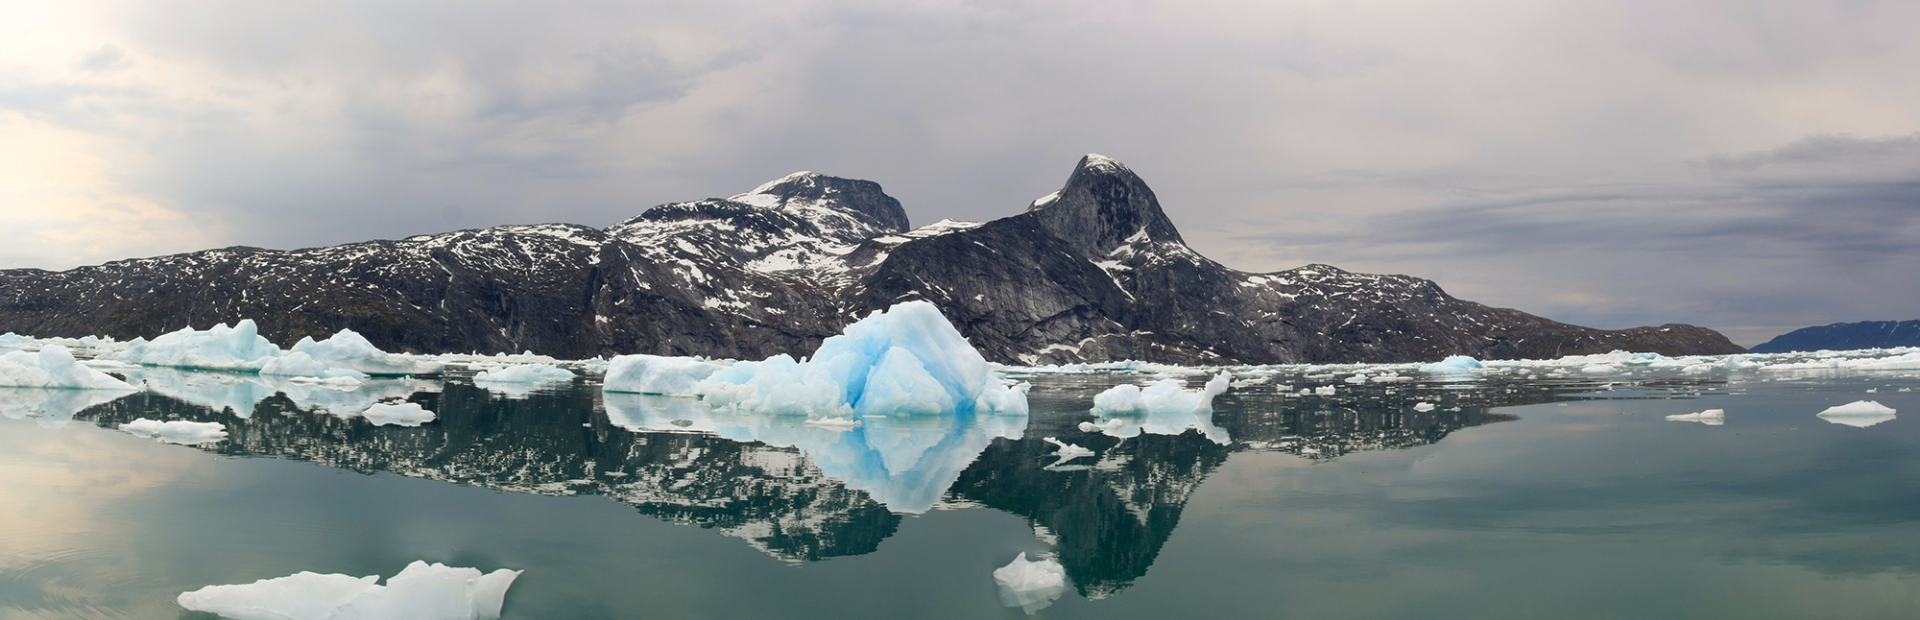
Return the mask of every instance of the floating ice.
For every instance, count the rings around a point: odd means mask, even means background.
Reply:
[[[1725,361],[1725,367],[1730,370],[1740,371],[1745,370],[1758,370],[1766,365],[1755,362],[1744,356],[1740,355],[1729,355]]]
[[[1436,407],[1433,403],[1421,401],[1413,406],[1414,410],[1420,412],[1428,412],[1433,411]]]
[[[163,422],[142,418],[120,425],[119,430],[163,442],[188,445],[215,442],[226,438],[227,434],[223,424],[212,422],[203,423],[186,421],[171,421]]]
[[[361,414],[375,426],[390,425],[416,427],[436,419],[435,413],[425,410],[420,404],[409,402],[396,403],[398,404],[380,403],[373,404]]]
[[[273,374],[329,377],[342,376],[345,371],[363,375],[402,375],[435,373],[442,369],[440,364],[421,360],[409,355],[387,353],[374,346],[364,337],[349,329],[342,329],[331,337],[318,341],[305,336],[291,348],[283,358],[271,361],[262,368],[262,374]]]
[[[993,578],[998,586],[1003,605],[1022,608],[1026,613],[1031,614],[1049,606],[1063,594],[1065,585],[1065,571],[1063,566],[1051,559],[1029,561],[1023,551],[1009,565],[993,570]]]
[[[575,376],[573,372],[553,365],[539,364],[499,367],[486,367],[473,377],[474,383],[492,383],[535,384],[573,381]]]
[[[230,326],[220,324],[202,332],[189,327],[157,337],[151,341],[136,339],[123,351],[111,359],[145,365],[227,370],[257,370],[282,354],[280,349],[258,334],[257,325],[250,318]]]
[[[1337,386],[1322,386],[1313,389],[1313,394],[1323,396],[1333,396],[1337,394]]]
[[[1078,458],[1094,456],[1095,452],[1089,449],[1073,444],[1066,443],[1052,437],[1047,437],[1042,440],[1058,447],[1056,454],[1057,459],[1053,465],[1058,465]]]
[[[376,585],[379,575],[356,578],[347,575],[304,572],[281,578],[261,580],[251,584],[210,586],[177,596],[177,603],[187,610],[212,613],[236,620],[474,620],[499,618],[506,593],[521,571],[502,569],[484,575],[474,568],[456,568],[416,561],[388,580],[386,586]]]
[[[35,353],[15,351],[0,355],[0,387],[131,390],[135,388],[127,383],[77,362],[66,347],[58,345],[47,345]]]
[[[1103,418],[1099,424],[1082,423],[1081,429],[1123,438],[1141,434],[1178,435],[1189,429],[1196,429],[1211,440],[1224,445],[1231,440],[1226,431],[1212,424],[1212,402],[1214,397],[1226,391],[1231,383],[1231,374],[1223,370],[1198,390],[1186,390],[1179,379],[1164,379],[1153,383],[1144,389],[1130,384],[1116,386],[1095,396],[1092,413]]]
[[[1458,374],[1467,373],[1483,369],[1484,365],[1473,357],[1462,355],[1454,355],[1446,358],[1439,363],[1423,364],[1418,367],[1421,372],[1433,374]]]
[[[826,338],[810,360],[798,361],[784,353],[762,361],[738,362],[726,367],[693,359],[650,356],[620,356],[609,365],[604,391],[702,396],[709,403],[765,413],[830,417],[950,413],[976,411],[1022,415],[1028,410],[1023,386],[1009,386],[931,303],[914,300],[877,312],[848,326],[841,335]]]
[[[1665,420],[1676,421],[1696,422],[1711,426],[1719,426],[1724,424],[1724,410],[1718,409],[1708,409],[1700,412],[1665,416]]]
[[[1861,400],[1842,405],[1831,407],[1817,414],[1821,418],[1832,423],[1864,428],[1895,419],[1896,410],[1874,401]]]

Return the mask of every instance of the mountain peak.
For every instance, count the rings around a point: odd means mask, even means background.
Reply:
[[[866,216],[881,228],[893,232],[904,232],[910,229],[908,218],[899,201],[883,192],[880,184],[870,181],[835,177],[802,170],[764,184],[749,192],[733,196],[728,200],[764,208],[779,208],[804,205],[838,209]]]
[[[1163,212],[1152,190],[1125,164],[1105,156],[1090,153],[1080,160],[1061,190],[1035,201],[1027,211],[1041,226],[1091,257],[1103,257],[1142,233],[1151,241],[1184,243],[1177,230]]]

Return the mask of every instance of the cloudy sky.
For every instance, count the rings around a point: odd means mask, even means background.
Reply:
[[[1192,245],[1234,268],[1267,272],[1313,262],[1432,278],[1456,296],[1605,328],[1684,321],[1713,327],[1750,346],[1793,327],[1842,321],[1920,318],[1920,2],[1908,0],[1575,0],[1138,2],[710,0],[706,2],[333,2],[0,0],[0,264],[60,269],[121,258],[233,245],[293,248],[490,225],[558,221],[606,225],[660,203],[736,193],[796,169],[875,180],[904,202],[914,222],[1006,216],[1057,187],[1082,153],[1118,157],[1145,177]]]

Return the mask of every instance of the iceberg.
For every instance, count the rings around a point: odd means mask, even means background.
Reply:
[[[349,329],[342,329],[331,337],[318,341],[305,336],[291,348],[284,357],[267,362],[261,369],[262,374],[330,377],[345,376],[430,374],[441,371],[442,366],[438,363],[419,360],[409,355],[387,353],[375,347],[364,337]]]
[[[697,393],[698,384],[726,366],[693,358],[646,355],[625,355],[616,357],[608,363],[602,391],[649,394],[688,395]]]
[[[189,327],[159,336],[151,341],[136,339],[123,351],[113,356],[115,360],[144,365],[205,369],[256,371],[284,352],[259,334],[257,326],[250,318],[230,326],[220,324],[202,332]]]
[[[620,356],[611,361],[602,391],[698,396],[711,404],[780,415],[801,415],[817,418],[886,415],[928,415],[978,411],[1015,415],[1028,413],[1024,386],[1007,383],[930,302],[912,300],[872,314],[846,327],[842,334],[825,339],[810,360],[799,360],[783,354],[760,361],[740,361],[727,366],[689,358],[665,358],[654,356]]]
[[[1817,414],[1821,418],[1832,423],[1864,428],[1895,419],[1896,410],[1874,401],[1861,400],[1842,405],[1831,407]]]
[[[1421,401],[1414,405],[1413,409],[1418,412],[1428,412],[1433,411],[1437,406],[1429,402]]]
[[[1095,456],[1095,452],[1089,449],[1074,444],[1066,443],[1052,437],[1045,437],[1043,441],[1057,446],[1055,465],[1059,465],[1068,461],[1084,457]]]
[[[1010,564],[994,570],[992,574],[997,585],[1002,602],[1007,607],[1019,607],[1030,615],[1049,606],[1063,594],[1065,585],[1065,571],[1063,566],[1053,559],[1028,560],[1023,551]]]
[[[1197,390],[1185,390],[1180,379],[1162,379],[1143,388],[1130,384],[1115,386],[1095,396],[1091,412],[1102,419],[1099,423],[1083,422],[1078,427],[1085,432],[1098,432],[1120,438],[1134,437],[1142,433],[1166,435],[1178,435],[1189,429],[1198,430],[1211,441],[1224,445],[1231,441],[1228,432],[1212,424],[1213,398],[1229,389],[1231,374],[1223,370]]]
[[[175,601],[186,610],[211,613],[236,620],[488,620],[500,618],[506,592],[522,571],[500,569],[486,575],[474,568],[456,568],[416,561],[388,580],[386,586],[376,585],[379,575],[356,578],[348,575],[305,572],[243,585],[215,585],[180,594]]]
[[[472,378],[475,383],[535,384],[557,382],[571,382],[575,376],[573,372],[553,365],[541,364],[498,367],[484,367]]]
[[[436,419],[434,412],[426,410],[419,404],[410,402],[394,403],[375,403],[360,414],[375,426],[392,425],[411,427],[416,427]]]
[[[227,438],[224,425],[216,422],[167,421],[163,422],[142,418],[119,426],[119,430],[163,442],[188,445],[216,442]]]
[[[1665,416],[1665,420],[1676,421],[1696,422],[1710,426],[1720,426],[1724,424],[1724,410],[1718,409],[1708,409],[1700,412]]]
[[[60,345],[47,345],[35,353],[12,351],[0,356],[0,387],[130,390],[135,389],[132,385],[75,361],[69,349]]]
[[[990,415],[975,410],[940,416],[806,417],[768,414],[731,406],[720,407],[699,399],[658,395],[608,392],[601,395],[610,423],[632,431],[707,433],[738,442],[757,442],[774,447],[797,448],[826,476],[842,482],[849,489],[865,492],[875,501],[896,512],[921,514],[935,506],[967,467],[997,438],[1020,439],[1027,425],[1026,416]]]
[[[1484,365],[1473,357],[1462,355],[1454,355],[1446,358],[1440,362],[1420,365],[1417,369],[1423,373],[1436,374],[1463,374],[1485,369]]]

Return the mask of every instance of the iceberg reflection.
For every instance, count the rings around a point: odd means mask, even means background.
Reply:
[[[995,415],[965,411],[939,416],[864,416],[857,426],[808,424],[807,417],[761,414],[730,407],[714,407],[698,399],[608,392],[603,394],[606,413],[615,425],[634,431],[701,432],[740,442],[758,442],[772,446],[797,448],[809,457],[824,475],[841,481],[847,488],[862,491],[895,512],[922,513],[932,508],[962,473],[996,438],[1020,440],[1027,425],[1027,415]]]

